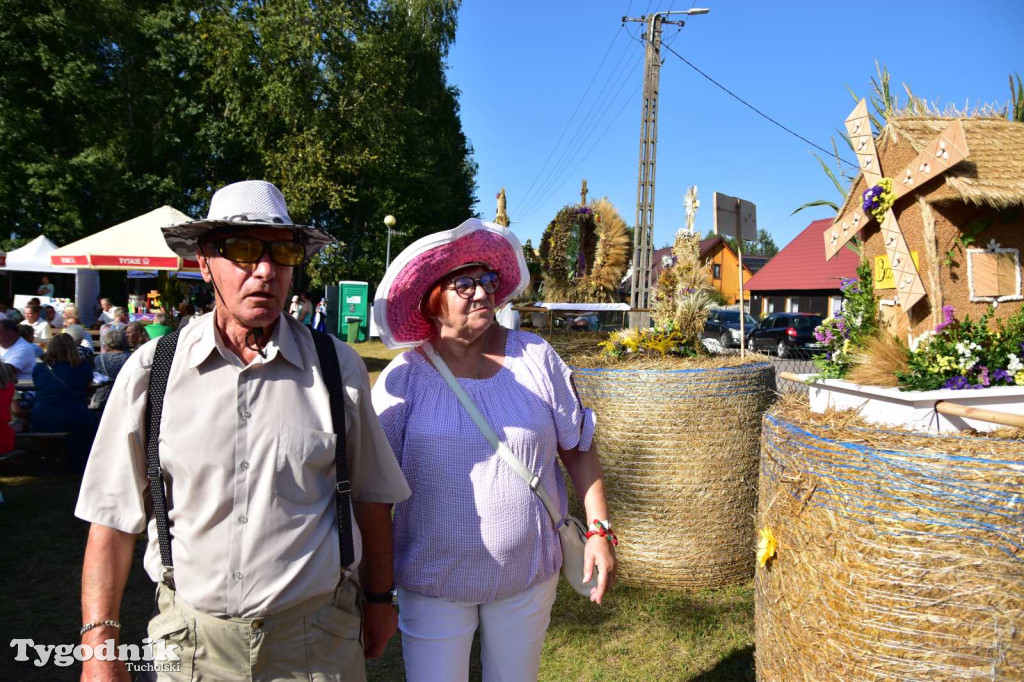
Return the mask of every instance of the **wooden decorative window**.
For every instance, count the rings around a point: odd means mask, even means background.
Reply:
[[[974,302],[991,302],[995,304],[1004,301],[1022,300],[1020,252],[1017,248],[1002,248],[994,239],[984,249],[967,249],[967,266],[970,291],[970,300]]]

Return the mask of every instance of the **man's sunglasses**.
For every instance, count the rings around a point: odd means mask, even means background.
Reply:
[[[227,259],[237,263],[250,264],[259,262],[268,251],[271,261],[279,266],[297,266],[304,262],[306,254],[304,244],[291,240],[265,241],[256,237],[244,236],[234,236],[220,239],[211,243],[215,248],[217,253]]]
[[[454,278],[450,280],[450,287],[454,289],[459,296],[466,299],[472,299],[475,294],[478,284],[488,294],[492,294],[496,291],[500,284],[500,277],[498,273],[494,271],[489,271],[482,274],[479,278],[475,278],[465,275]]]

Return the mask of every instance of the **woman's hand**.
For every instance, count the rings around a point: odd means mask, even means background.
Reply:
[[[610,590],[614,586],[616,571],[616,559],[613,545],[609,540],[598,535],[593,535],[587,540],[584,553],[584,582],[589,582],[596,567],[598,581],[597,585],[591,589],[590,600],[600,604],[606,591]]]

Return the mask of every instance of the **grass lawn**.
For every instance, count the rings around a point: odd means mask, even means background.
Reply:
[[[753,659],[753,584],[715,591],[671,593],[618,585],[600,608],[576,596],[562,580],[544,648],[539,679],[555,681],[584,680],[691,680],[705,682],[738,682],[755,679]],[[0,680],[77,680],[78,668],[35,667],[29,662],[15,662],[9,643],[14,638],[31,638],[42,644],[77,643],[80,620],[79,592],[81,563],[88,527],[72,516],[80,480],[75,476],[36,472],[21,474],[8,466],[0,469],[0,489],[5,499],[0,511]],[[139,542],[121,613],[124,642],[141,642],[153,605],[153,585],[142,569],[143,542]],[[368,663],[370,681],[404,680],[399,636],[392,640],[382,659]],[[373,382],[395,353],[377,342],[356,345],[366,362]],[[474,654],[473,679],[479,679],[479,667]]]

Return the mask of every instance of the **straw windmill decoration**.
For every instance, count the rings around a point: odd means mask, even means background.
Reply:
[[[836,219],[831,229],[824,232],[826,259],[831,259],[845,244],[870,223],[873,216],[879,222],[896,286],[897,299],[904,312],[909,311],[925,294],[925,289],[893,210],[893,204],[969,156],[969,152],[961,122],[956,119],[944,130],[899,174],[884,178],[879,162],[865,100],[862,99],[845,122],[850,141],[858,157],[859,166],[867,186],[864,204],[851,198]],[[877,208],[871,212],[863,210],[872,200]],[[882,208],[885,214],[878,220]]]

